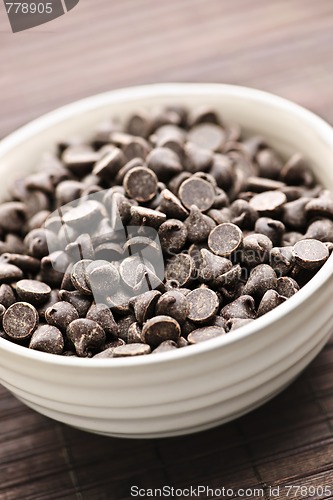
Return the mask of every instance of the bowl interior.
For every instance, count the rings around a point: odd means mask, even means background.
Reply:
[[[68,136],[79,135],[88,138],[99,124],[114,115],[123,122],[133,110],[142,107],[150,108],[170,103],[182,103],[190,108],[203,104],[211,105],[219,111],[226,122],[235,122],[240,124],[245,134],[258,134],[264,136],[272,146],[285,157],[295,152],[301,152],[313,167],[317,177],[324,186],[333,190],[333,171],[330,167],[333,155],[333,132],[330,126],[312,113],[286,100],[257,90],[221,84],[165,84],[140,87],[114,91],[83,100],[59,109],[32,122],[7,138],[0,143],[0,158],[1,170],[0,199],[5,199],[8,195],[8,187],[15,178],[23,176],[32,171],[45,152],[53,151],[57,141]],[[235,341],[241,336],[252,332],[270,322],[300,302],[305,294],[312,293],[308,286],[307,290],[303,289],[276,310],[272,311],[252,324],[241,328],[231,338],[215,339],[209,342],[212,348],[219,342]],[[332,256],[313,280],[315,290],[333,271]],[[33,353],[26,349],[21,349],[27,351],[26,356],[39,357],[42,353]],[[197,352],[210,348],[202,344],[195,346]],[[171,359],[174,353],[159,354],[160,359],[165,357]],[[20,349],[19,345],[11,345],[9,349]],[[65,359],[68,363],[83,361]]]

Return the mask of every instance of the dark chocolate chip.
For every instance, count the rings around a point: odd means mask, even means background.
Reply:
[[[76,352],[79,357],[91,357],[92,353],[97,350],[100,350],[105,343],[105,333],[102,327],[97,322],[84,318],[78,319],[71,322],[67,328],[66,332],[68,337],[72,342],[74,344]]]
[[[311,198],[305,197],[301,197],[296,200],[286,203],[283,207],[283,222],[290,228],[300,231],[302,231],[306,225],[307,221],[307,212],[305,211],[305,207],[309,202]]]
[[[184,222],[187,232],[187,238],[189,242],[194,243],[198,243],[206,240],[212,230],[216,225],[213,219],[206,215],[201,212],[195,204],[190,207],[190,213],[188,217]]]
[[[286,163],[282,168],[280,172],[280,178],[288,184],[295,185],[299,185],[312,186],[314,179],[313,173],[312,173],[304,159],[300,153],[295,153]]]
[[[146,159],[147,165],[151,170],[155,172],[159,180],[164,182],[168,180],[175,175],[180,173],[183,169],[178,156],[175,152],[168,148],[164,147],[157,147],[151,151],[148,155]]]
[[[260,301],[257,313],[257,317],[259,317],[274,309],[276,307],[286,301],[286,297],[279,295],[279,293],[275,290],[267,290]]]
[[[164,341],[169,340],[177,341],[180,336],[181,330],[179,323],[174,319],[169,316],[161,315],[150,319],[143,325],[142,336],[146,343],[153,347],[156,347]]]
[[[19,297],[22,301],[29,302],[36,306],[38,306],[46,302],[49,298],[51,293],[51,289],[49,285],[40,281],[28,279],[24,279],[16,282],[16,291]]]
[[[253,319],[256,317],[255,304],[253,297],[249,295],[243,295],[228,304],[221,309],[220,314],[227,321],[232,318],[249,319]]]
[[[158,300],[161,295],[160,291],[154,290],[150,290],[136,297],[132,301],[135,316],[138,322],[138,323],[142,324],[154,315],[156,305]]]
[[[71,270],[71,279],[73,284],[76,289],[84,294],[89,295],[92,293],[89,282],[89,274],[87,270],[88,267],[93,261],[89,259],[82,259],[74,264]]]
[[[165,352],[177,349],[179,347],[176,342],[175,342],[171,340],[167,340],[163,342],[158,346],[158,347],[154,349],[152,353],[155,354],[163,352]]]
[[[163,189],[161,193],[161,201],[158,210],[166,214],[169,218],[173,218],[183,220],[188,216],[188,213],[180,201],[172,192],[167,189]]]
[[[120,149],[115,147],[112,148],[104,155],[97,161],[93,169],[92,173],[97,176],[108,181],[112,180],[116,175],[120,169],[120,168],[124,166],[126,162],[125,154]]]
[[[283,192],[279,191],[266,191],[256,195],[251,198],[250,202],[250,206],[255,210],[261,215],[265,216],[269,216],[275,213],[285,204],[287,200],[286,196]]]
[[[308,202],[308,204],[304,207],[309,216],[313,217],[314,216],[318,216],[322,217],[333,218],[333,197],[329,190],[324,190],[317,199],[315,198]]]
[[[141,355],[146,355],[151,353],[151,349],[149,345],[141,343],[130,343],[132,344],[128,344],[116,347],[113,351],[113,356],[114,358],[125,357],[131,357]]]
[[[201,123],[192,127],[188,134],[188,139],[195,144],[201,148],[206,149],[213,151],[220,151],[222,148],[226,140],[226,134],[224,130],[219,126],[215,124],[207,123]]]
[[[188,315],[189,311],[189,306],[188,301],[186,297],[182,292],[175,290],[170,290],[160,296],[156,305],[156,315],[168,315],[175,319],[180,325],[184,323]]]
[[[293,250],[293,254],[295,258],[297,264],[303,268],[313,270],[311,269],[316,269],[322,266],[329,256],[328,248],[321,242],[313,239],[306,239],[300,241],[295,244]]]
[[[14,292],[11,286],[7,284],[1,284],[0,287],[0,304],[4,305],[6,309],[10,307],[11,305],[15,303],[16,299]]]
[[[323,218],[314,221],[309,225],[305,234],[304,235],[304,239],[309,239],[313,238],[322,242],[333,242],[333,221],[330,219]]]
[[[272,267],[267,264],[260,264],[252,269],[249,276],[248,280],[243,290],[244,295],[251,295],[257,299],[261,299],[267,290],[271,289],[276,291],[277,285],[277,277],[275,272]]]
[[[260,233],[264,235],[270,239],[273,245],[273,246],[277,246],[281,244],[282,237],[285,231],[285,227],[283,223],[279,220],[274,219],[267,217],[259,217],[255,223],[254,229],[256,233]]]
[[[201,249],[200,254],[201,258],[199,275],[201,280],[205,282],[213,282],[219,277],[228,271],[232,268],[232,263],[229,259],[215,255],[206,249]]]
[[[277,290],[278,294],[287,298],[288,298],[294,295],[300,288],[298,284],[293,278],[285,276],[281,277],[279,277],[277,281]]]
[[[235,252],[241,244],[242,240],[242,232],[239,227],[234,224],[230,223],[225,223],[219,225],[210,232],[208,239],[208,245],[211,251],[217,255],[222,256],[228,256]]]
[[[275,247],[271,249],[270,256],[270,264],[276,273],[278,277],[285,276],[291,270],[294,264],[295,260],[292,252],[293,248],[292,246],[287,246],[283,247]]]
[[[241,258],[245,265],[251,267],[258,265],[269,261],[270,253],[273,246],[272,241],[268,237],[263,234],[258,233],[253,233],[243,238],[243,242],[241,252]]]
[[[258,218],[258,214],[256,210],[254,210],[248,202],[244,200],[238,199],[233,202],[230,206],[230,214],[231,218],[229,221],[238,226],[243,230],[245,229],[252,230]]]
[[[60,301],[55,303],[51,306],[46,309],[45,314],[45,319],[49,325],[54,326],[58,328],[62,331],[66,331],[69,324],[74,320],[79,319],[79,315],[76,309],[73,305],[69,303],[64,301]]]
[[[195,263],[193,259],[189,254],[181,253],[169,259],[166,264],[165,273],[166,280],[170,280],[174,279],[178,281],[180,286],[186,285],[188,283],[192,280],[195,274]]]
[[[0,261],[0,283],[8,283],[19,280],[23,277],[23,273],[22,270],[18,267],[14,265],[3,262]]]
[[[3,231],[8,232],[21,232],[26,219],[26,207],[24,203],[11,201],[13,202],[6,202],[0,204],[0,227]]]
[[[37,311],[33,305],[25,302],[16,302],[9,307],[6,311],[3,318],[3,328],[5,332],[10,338],[17,339],[25,339],[30,337],[37,327],[39,322]]]
[[[54,326],[46,325],[40,325],[33,333],[29,344],[29,348],[35,350],[48,353],[57,355],[62,354],[64,347],[64,339],[62,334],[60,330]]]
[[[214,291],[207,288],[199,288],[192,291],[186,296],[186,300],[189,308],[188,319],[194,322],[204,322],[209,320],[217,313],[219,306],[219,301],[218,297]]]
[[[189,334],[187,339],[190,345],[191,344],[195,344],[203,342],[223,335],[226,333],[224,329],[225,328],[212,326],[207,326],[205,327],[199,328],[194,330]]]
[[[189,209],[192,205],[196,205],[200,211],[205,211],[209,209],[213,204],[215,195],[215,191],[213,186],[207,181],[194,176],[184,181],[181,185],[179,189],[179,196],[181,200],[185,207]]]
[[[86,317],[87,312],[91,305],[91,297],[84,295],[78,291],[69,291],[64,289],[59,291],[59,296],[60,300],[68,302],[74,306],[78,313],[80,317]]]
[[[158,180],[155,173],[151,170],[145,167],[134,167],[126,173],[124,178],[123,183],[126,193],[129,197],[134,199],[140,202],[146,202],[150,200],[155,196],[157,192],[157,188]]]
[[[132,219],[131,218],[131,223],[135,225],[144,225],[152,227],[157,229],[166,219],[166,214],[158,210],[154,210],[146,207],[136,206],[132,206],[130,210],[131,215]]]
[[[168,254],[172,254],[180,252],[184,246],[186,242],[187,236],[187,230],[185,224],[179,220],[175,219],[170,219],[163,222],[159,228],[158,234],[161,246],[164,252]]]

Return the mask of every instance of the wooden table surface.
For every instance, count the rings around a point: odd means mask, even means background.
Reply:
[[[333,0],[121,0],[80,0],[79,5],[69,13],[44,26],[15,35],[11,33],[2,1],[0,7],[0,137],[5,135],[27,121],[72,100],[117,87],[152,82],[179,81],[225,82],[251,86],[270,91],[298,102],[333,122]],[[134,441],[99,437],[81,432],[50,420],[26,408],[5,390],[0,388],[0,500],[58,499],[111,500],[129,499],[131,485],[149,488],[167,485],[179,488],[202,485],[214,488],[234,488],[234,498],[239,498],[237,488],[263,488],[263,495],[249,492],[248,498],[316,498],[333,498],[333,346],[331,342],[292,386],[263,407],[227,425],[196,435],[162,440]],[[303,490],[292,490],[287,497],[286,485],[303,486]],[[280,486],[280,490],[269,491],[272,486]]]

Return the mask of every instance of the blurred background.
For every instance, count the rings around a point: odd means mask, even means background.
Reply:
[[[333,123],[333,0],[81,0],[68,14],[38,28],[13,34],[6,16],[4,2],[0,2],[0,138],[41,114],[77,99],[119,87],[156,82],[223,82],[250,86],[273,92],[306,106]],[[271,402],[237,421],[201,434],[164,440],[132,441],[109,439],[83,433],[47,419],[28,409],[0,387],[0,500],[40,499],[113,500],[129,498],[129,486],[134,483],[147,488],[168,484],[176,487],[203,484],[213,487],[263,487],[265,500],[271,498],[268,487],[292,484],[297,486],[332,487],[333,465],[333,345],[332,341],[294,384]],[[333,498],[329,495],[315,494],[312,498]],[[285,499],[285,490],[273,498]]]
[[[333,122],[333,56],[333,0],[177,0],[80,0],[79,4],[67,14],[43,26],[16,34],[12,34],[2,1],[0,7],[0,107],[1,113],[0,132],[2,136],[31,119],[62,104],[96,93],[119,87],[152,82],[185,81],[223,82],[252,86],[274,92],[309,107]]]

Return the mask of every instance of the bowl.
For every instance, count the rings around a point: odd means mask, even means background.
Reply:
[[[25,404],[44,415],[84,430],[105,435],[138,438],[167,437],[200,431],[231,420],[259,406],[290,384],[320,351],[329,338],[333,324],[333,310],[329,299],[333,292],[333,257],[330,257],[314,278],[295,295],[269,313],[229,334],[184,349],[129,359],[84,359],[58,356],[30,350],[0,338],[0,378],[3,385]],[[264,92],[248,88],[218,84],[161,84],[112,91],[70,104],[30,123],[3,140],[0,145],[1,183],[0,196],[4,198],[7,187],[15,177],[31,172],[42,152],[52,149],[57,140],[67,135],[81,134],[87,138],[94,127],[112,115],[125,119],[133,109],[178,102],[191,107],[203,104],[213,105],[227,121],[238,122],[245,131],[262,135],[284,156],[300,150],[313,166],[316,176],[326,187],[333,190],[333,129],[314,114],[291,102]]]

